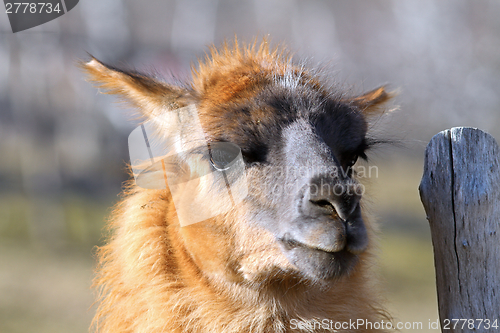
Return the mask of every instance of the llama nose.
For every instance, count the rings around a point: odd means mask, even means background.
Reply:
[[[317,217],[326,215],[337,216],[346,222],[358,206],[362,193],[360,184],[351,179],[344,181],[336,180],[332,180],[327,177],[316,177],[309,182],[302,201],[302,213],[312,217]]]

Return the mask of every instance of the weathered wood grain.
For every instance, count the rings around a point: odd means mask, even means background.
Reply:
[[[500,331],[500,328],[487,330],[484,321],[479,328],[480,319],[496,320],[500,327],[500,152],[498,144],[491,136],[477,129],[469,128],[453,128],[439,133],[433,137],[426,149],[424,172],[420,187],[420,193],[430,225],[434,250],[439,310],[442,329],[446,319],[474,319],[474,328],[466,324],[462,330],[462,321],[453,330],[453,321],[450,326],[451,330],[441,330],[445,332],[485,332]]]

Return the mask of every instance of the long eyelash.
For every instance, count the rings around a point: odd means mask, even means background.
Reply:
[[[366,151],[370,149],[373,145],[371,144],[371,140],[367,139],[366,138],[362,144],[361,144],[356,153],[357,156],[365,161],[368,161],[368,156],[366,155]]]
[[[358,153],[359,158],[363,159],[364,161],[368,161],[368,157],[365,152],[367,149],[367,148],[362,151],[363,152]]]
[[[365,138],[365,139],[358,149],[357,153],[358,157],[364,160],[364,161],[368,161],[369,159],[366,153],[367,151],[380,144],[385,143],[385,141],[373,138]]]
[[[361,145],[358,152],[358,156],[364,160],[369,162],[369,159],[365,152],[369,150],[380,145],[387,145],[387,144],[395,146],[401,146],[400,142],[397,140],[386,139],[382,139],[370,137],[366,137],[364,141]]]
[[[365,141],[366,150],[367,149],[369,149],[375,146],[381,145],[385,145],[400,146],[400,142],[398,140],[390,139],[367,138],[366,138]]]

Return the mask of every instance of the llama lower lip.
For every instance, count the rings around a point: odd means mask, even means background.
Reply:
[[[294,248],[301,247],[306,248],[312,250],[328,253],[340,253],[345,251],[346,250],[336,251],[330,251],[323,248],[320,248],[316,246],[310,246],[301,242],[292,239],[284,238],[283,238],[279,240],[281,241],[281,242],[285,248],[285,249],[290,250]]]
[[[285,255],[291,263],[297,267],[301,271],[308,276],[321,279],[332,279],[341,277],[350,273],[358,261],[358,255],[351,253],[346,249],[336,252],[327,252],[317,248],[308,246],[294,240],[288,239],[284,240],[280,239]]]

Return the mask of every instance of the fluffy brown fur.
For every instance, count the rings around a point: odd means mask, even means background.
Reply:
[[[304,277],[284,255],[270,231],[248,222],[247,210],[256,208],[254,203],[243,203],[226,214],[192,225],[180,228],[169,190],[146,190],[131,184],[123,193],[123,199],[116,207],[109,222],[110,238],[98,251],[99,263],[95,284],[99,291],[98,310],[94,320],[94,328],[102,333],[118,332],[122,333],[197,332],[211,333],[230,332],[332,332],[319,324],[324,319],[334,322],[347,322],[362,319],[373,322],[389,320],[378,302],[373,271],[374,227],[369,218],[365,217],[369,240],[368,249],[360,254],[356,265],[349,273],[333,279],[322,280]],[[157,115],[170,109],[196,103],[203,126],[209,140],[222,137],[228,139],[241,123],[226,113],[230,106],[254,97],[277,77],[288,75],[298,77],[298,82],[321,94],[329,94],[316,77],[301,66],[293,65],[289,56],[279,50],[269,50],[265,40],[260,46],[224,47],[219,51],[212,49],[211,54],[193,73],[191,85],[183,88],[171,86],[139,73],[122,71],[103,64],[95,59],[82,65],[92,80],[113,94],[117,94],[138,108],[146,118]],[[342,95],[342,101],[362,112],[369,113],[378,109],[390,96],[382,87],[362,96],[349,99]],[[264,108],[253,108],[245,121],[259,126],[272,122],[275,115]],[[296,328],[301,320],[316,323],[315,327]],[[360,328],[354,331],[351,326],[341,332],[371,332],[376,330]],[[260,177],[249,168],[247,177]],[[271,204],[261,197],[262,207]]]

